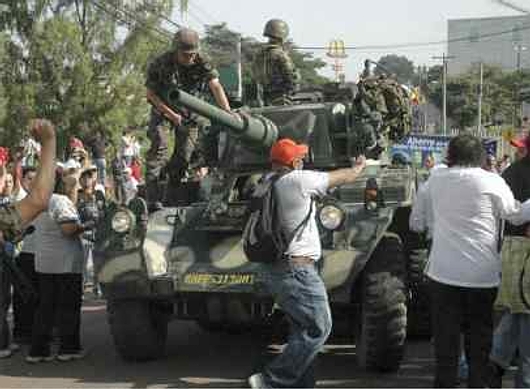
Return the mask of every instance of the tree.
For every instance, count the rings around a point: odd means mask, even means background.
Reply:
[[[42,1],[31,2],[11,2],[8,15],[1,21],[6,31],[5,54],[1,59],[1,73],[7,113],[2,119],[2,125],[11,136],[6,140],[13,142],[20,137],[25,124],[33,116],[44,116],[53,120],[59,128],[59,140],[63,142],[72,134],[84,136],[82,128],[90,130],[100,127],[115,137],[126,125],[141,125],[145,123],[148,107],[145,102],[144,75],[148,60],[167,44],[169,36],[157,29],[161,22],[161,10],[168,12],[172,7],[171,0],[160,0],[142,3],[138,2],[71,0]]]
[[[498,118],[503,117],[507,123],[513,122],[519,102],[516,93],[520,87],[530,83],[529,79],[530,73],[526,72],[504,72],[499,68],[491,66],[484,66],[483,75],[482,122],[486,124],[497,122]],[[447,81],[447,109],[448,115],[459,128],[473,127],[477,126],[478,108],[478,102],[479,76],[478,67],[456,77],[450,77]],[[441,65],[429,69],[428,97],[437,107],[442,108],[443,96],[441,77]]]
[[[390,54],[381,57],[377,62],[382,66],[378,66],[374,69],[374,73],[377,75],[388,73],[394,74],[400,84],[412,84],[415,79],[415,68],[413,62],[404,56],[399,56],[394,54]]]

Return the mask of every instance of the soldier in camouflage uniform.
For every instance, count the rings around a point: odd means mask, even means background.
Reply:
[[[269,38],[269,42],[260,50],[255,59],[253,65],[253,73],[257,83],[261,86],[265,105],[280,105],[291,104],[291,95],[295,92],[298,76],[294,64],[285,49],[284,44],[289,32],[288,26],[284,21],[277,19],[272,19],[267,22],[265,26],[263,35]]]
[[[199,53],[199,38],[198,33],[190,29],[184,28],[175,33],[172,49],[156,58],[150,65],[148,69],[146,83],[148,100],[153,106],[148,132],[151,142],[151,146],[147,154],[146,193],[149,206],[152,211],[161,208],[160,197],[159,180],[161,173],[167,162],[167,150],[168,146],[167,137],[164,131],[164,123],[166,118],[175,131],[175,140],[176,146],[168,166],[169,184],[170,194],[168,200],[172,199],[188,169],[193,155],[201,161],[201,152],[200,148],[202,127],[206,124],[203,119],[195,115],[188,115],[183,111],[176,112],[167,104],[169,100],[168,92],[177,88],[199,97],[210,91],[218,105],[226,111],[230,111],[230,106],[223,88],[219,80],[219,74],[206,57]]]

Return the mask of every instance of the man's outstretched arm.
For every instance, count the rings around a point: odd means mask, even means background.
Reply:
[[[38,119],[31,122],[30,129],[33,135],[42,145],[40,161],[40,165],[29,195],[14,205],[20,214],[21,220],[23,225],[27,225],[43,211],[47,208],[51,196],[55,185],[55,168],[56,142],[55,129],[51,122],[42,119]]]

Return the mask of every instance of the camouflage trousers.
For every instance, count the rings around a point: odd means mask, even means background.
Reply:
[[[202,129],[200,125],[195,123],[187,123],[177,127],[172,127],[175,134],[175,147],[172,156],[168,160],[168,136],[164,126],[164,117],[156,112],[152,112],[148,132],[148,136],[151,142],[151,146],[147,153],[146,160],[146,172],[147,202],[151,203],[162,200],[162,195],[159,180],[165,176],[169,178],[168,187],[173,188],[178,187],[190,167],[196,166],[200,166],[204,164],[204,154],[202,149],[203,139]]]

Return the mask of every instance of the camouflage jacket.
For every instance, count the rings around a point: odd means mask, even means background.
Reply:
[[[525,306],[521,297],[521,286],[530,287],[528,284],[521,285],[521,274],[525,265],[530,255],[530,239],[522,236],[507,236],[504,241],[502,251],[502,271],[501,282],[495,306],[500,309],[505,309],[514,314],[530,314],[530,310]]]
[[[13,204],[9,204],[0,206],[0,231],[3,235],[3,239],[6,241],[15,242],[22,236],[23,228],[21,217],[18,211]]]
[[[265,99],[267,100],[286,95],[291,95],[294,91],[298,80],[297,73],[293,62],[285,50],[281,45],[273,44],[266,44],[259,52],[256,57],[253,64],[253,72],[256,82],[262,85]]]
[[[172,51],[164,53],[155,59],[148,67],[146,83],[146,87],[150,89],[162,99],[167,102],[167,93],[174,88],[178,88],[193,95],[198,96],[202,95],[207,91],[209,82],[214,79],[219,77],[218,71],[213,67],[207,57],[197,54],[195,63],[190,66],[182,66],[177,64],[175,60],[175,52]]]

